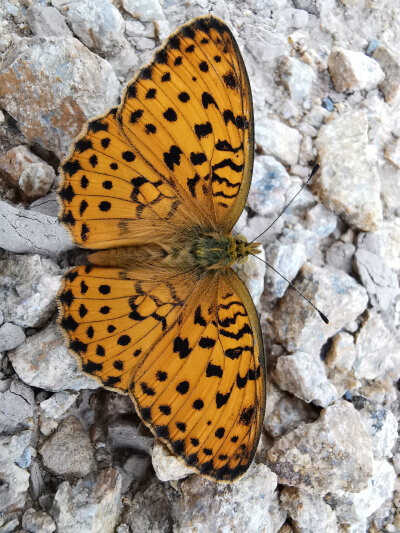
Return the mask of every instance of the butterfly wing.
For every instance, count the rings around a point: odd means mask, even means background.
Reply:
[[[148,242],[177,228],[191,225],[229,233],[243,209],[250,184],[253,162],[253,117],[250,85],[241,55],[233,36],[225,24],[211,15],[195,19],[177,30],[156,54],[152,62],[141,70],[127,88],[120,106],[90,122],[73,146],[71,153],[62,165],[63,182],[60,188],[61,219],[76,243],[83,247],[100,249]]]
[[[209,274],[199,280],[192,274],[181,274],[162,279],[155,274],[145,277],[142,271],[121,272],[116,269],[79,266],[65,276],[59,299],[61,310],[61,325],[69,341],[70,348],[80,357],[83,371],[99,379],[104,386],[131,395],[138,413],[153,432],[190,466],[200,473],[217,480],[232,481],[246,471],[254,455],[263,421],[265,372],[260,328],[254,305],[244,285],[232,270]]]

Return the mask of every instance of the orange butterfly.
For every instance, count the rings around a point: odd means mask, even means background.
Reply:
[[[251,181],[254,143],[252,99],[249,81],[239,49],[231,32],[224,22],[211,15],[195,19],[179,28],[156,53],[151,63],[142,69],[127,87],[120,106],[89,122],[75,142],[69,155],[62,165],[63,182],[60,188],[61,219],[75,243],[84,248],[100,250],[89,255],[91,266],[79,266],[65,274],[59,296],[60,322],[72,350],[78,357],[83,371],[98,379],[106,388],[130,395],[138,413],[155,435],[197,472],[217,481],[233,481],[246,472],[255,454],[263,422],[265,403],[265,364],[259,320],[248,290],[231,268],[232,264],[258,252],[257,243],[247,243],[243,237],[232,236],[231,232],[244,207]]]

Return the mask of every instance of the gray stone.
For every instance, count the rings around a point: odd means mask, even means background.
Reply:
[[[328,66],[336,91],[341,92],[347,90],[369,90],[375,87],[384,79],[385,75],[378,62],[361,52],[339,48],[334,48],[331,52],[328,61]]]
[[[79,133],[86,119],[99,114],[115,104],[120,93],[120,85],[110,65],[104,60],[91,52],[77,40],[71,37],[38,37],[20,39],[5,52],[0,72],[0,104],[17,122],[19,128],[29,141],[36,142],[46,149],[55,152],[60,159],[66,155],[72,140]]]
[[[21,327],[11,323],[4,323],[0,328],[0,352],[7,351],[13,349],[22,344],[25,340],[25,333]]]
[[[387,266],[382,258],[378,255],[373,253],[368,250],[362,248],[355,251],[354,264],[362,282],[368,292],[373,305],[385,311],[395,299],[400,292],[399,283],[396,274]]]
[[[344,243],[339,241],[332,244],[326,253],[326,261],[328,265],[332,267],[337,269],[342,270],[347,273],[351,273],[353,266],[353,258],[355,251],[355,246],[351,243]]]
[[[63,390],[97,389],[100,384],[92,378],[85,375],[80,371],[76,357],[67,349],[64,337],[57,324],[51,324],[38,333],[28,337],[24,344],[9,353],[10,359],[18,376],[30,385],[56,392]]]
[[[1,512],[13,511],[24,507],[29,485],[29,474],[25,469],[21,468],[15,463],[21,456],[29,445],[31,440],[31,431],[27,430],[10,437],[6,436],[0,436],[0,467],[1,477],[0,506]]]
[[[397,433],[398,423],[392,411],[386,409],[376,402],[360,396],[355,396],[352,400],[353,404],[359,412],[366,428],[371,438],[372,447],[374,458],[379,459],[392,457],[392,452],[395,446],[397,439]]]
[[[373,57],[380,65],[385,74],[385,79],[380,83],[380,88],[384,94],[386,102],[396,104],[400,93],[400,63],[398,59],[398,56],[381,44],[373,53]]]
[[[375,309],[370,309],[356,337],[357,356],[354,365],[355,373],[357,377],[371,380],[381,376],[390,376],[394,379],[397,379],[400,373],[400,353],[398,347],[398,342],[390,330],[385,323],[381,315]]]
[[[62,476],[86,477],[95,467],[92,446],[88,435],[78,420],[75,417],[71,416],[62,421],[52,436],[43,442],[39,449],[45,467],[55,474]]]
[[[33,533],[51,533],[56,530],[56,525],[52,517],[43,511],[41,510],[38,511],[33,508],[28,508],[25,512],[22,518],[22,525],[24,529],[28,532]]]
[[[278,438],[299,426],[300,424],[314,421],[318,416],[317,410],[299,399],[278,389],[272,382],[267,382],[267,394],[266,409],[264,421],[264,429],[272,438]]]
[[[388,267],[397,272],[400,271],[400,256],[399,252],[400,246],[400,217],[396,217],[391,220],[384,220],[380,226],[376,231],[368,233],[360,233],[357,238],[357,247],[365,249],[382,257]]]
[[[399,169],[400,169],[400,138],[397,138],[396,140],[389,144],[385,147],[385,157],[394,165]]]
[[[298,350],[313,353],[318,352],[324,343],[344,326],[355,319],[366,309],[368,301],[366,290],[351,277],[341,271],[330,268],[322,268],[306,263],[303,267],[298,278],[295,282],[295,286],[319,308],[330,320],[328,325],[323,322],[318,314],[307,301],[306,301],[292,289],[287,291],[273,315],[273,322],[272,326],[277,340],[285,346],[288,351],[292,352]],[[340,309],[340,314],[336,311]]]
[[[310,65],[293,57],[285,57],[281,63],[280,68],[281,80],[288,90],[292,99],[296,102],[302,102],[311,96],[313,86],[315,79],[315,73]]]
[[[12,433],[20,424],[25,427],[29,426],[30,419],[33,415],[35,406],[34,395],[32,389],[19,380],[9,380],[0,382],[5,385],[0,393],[0,433]]]
[[[333,384],[337,391],[339,396],[342,396],[347,390],[355,388],[357,385],[357,381],[354,375],[353,365],[356,358],[356,350],[353,336],[345,332],[340,332],[333,337],[331,346],[324,361],[329,381]]]
[[[113,533],[118,522],[118,516],[121,503],[121,477],[118,471],[112,468],[108,468],[99,472],[96,476],[94,474],[84,480],[80,480],[72,485],[66,481],[60,484],[54,497],[51,513],[57,525],[57,532],[62,533],[90,532]]]
[[[376,167],[376,162],[368,151],[368,124],[366,112],[362,110],[357,110],[342,115],[321,127],[316,142],[321,165],[321,169],[314,178],[313,188],[318,194],[325,206],[339,215],[352,227],[366,231],[374,231],[382,220],[382,207],[380,199],[380,183]],[[347,187],[342,187],[345,182]]]
[[[297,350],[294,354],[279,357],[272,376],[280,388],[289,392],[308,403],[312,402],[316,405],[326,407],[339,397],[337,390],[330,382],[327,377],[324,366],[319,357],[318,353],[311,354]]]
[[[341,490],[354,492],[364,490],[367,486],[372,474],[372,463],[373,459],[370,439],[359,414],[353,406],[347,402],[341,400],[323,410],[318,420],[310,424],[303,424],[294,430],[280,438],[267,453],[268,465],[278,476],[279,483],[296,487],[320,496],[326,493]]]
[[[166,485],[159,482],[154,478],[145,490],[136,492],[131,503],[123,515],[124,520],[133,532],[168,533],[172,530],[171,505],[167,497]]]
[[[267,216],[276,215],[284,207],[285,201],[285,192],[290,183],[290,178],[284,166],[273,157],[269,156],[260,156],[255,158],[254,163],[252,182],[247,202],[253,210],[260,215]]]
[[[13,207],[5,202],[0,201],[0,247],[6,250],[16,253],[39,253],[45,255],[55,256],[64,251],[74,248],[66,231],[60,224],[54,215],[51,216],[41,213]]]
[[[193,470],[186,466],[184,462],[179,460],[176,456],[172,455],[164,445],[157,441],[156,440],[152,452],[152,464],[157,477],[161,481],[174,481],[185,478],[189,475],[193,474]]]
[[[139,19],[142,21],[150,21],[164,19],[165,16],[160,5],[159,0],[122,0],[123,8],[134,17]]]
[[[326,496],[326,500],[335,511],[338,518],[342,524],[351,524],[363,521],[370,516],[388,499],[392,497],[393,493],[396,475],[393,466],[385,460],[375,460],[373,463],[373,469],[372,476],[367,485],[364,489],[357,491],[334,491]]]
[[[58,199],[58,194],[54,190],[47,195],[37,199],[32,202],[29,207],[29,210],[44,214],[53,217],[57,217],[60,210]]]
[[[255,128],[256,141],[262,148],[265,154],[273,156],[284,164],[288,165],[292,165],[297,162],[299,155],[301,137],[298,131],[277,120],[267,118],[263,118],[256,123]]]
[[[230,486],[230,490],[228,492],[225,485],[206,480],[198,476],[193,476],[181,483],[181,495],[172,502],[172,514],[176,533],[203,531],[246,531],[250,532],[265,531],[273,531],[273,522],[269,510],[269,502],[273,499],[276,486],[276,476],[263,464],[252,466],[244,477]]]
[[[0,173],[12,187],[19,189],[22,193],[23,198],[29,201],[42,196],[47,193],[54,181],[55,177],[54,169],[29,150],[26,146],[21,145],[8,150],[0,159]]]
[[[44,413],[49,417],[57,419],[61,417],[75,402],[78,397],[78,393],[72,393],[65,391],[55,393],[55,394],[46,400],[40,401],[40,406]]]
[[[290,487],[285,487],[282,492],[280,498],[282,506],[288,513],[292,521],[296,533],[314,533],[318,531],[325,533],[338,533],[338,527],[335,513],[329,505],[325,503],[320,496],[311,494],[299,489]]]
[[[132,454],[124,463],[121,473],[122,475],[122,493],[125,493],[129,489],[136,492],[141,484],[148,478],[151,467],[151,458],[147,455]]]
[[[47,321],[56,308],[56,295],[59,289],[60,281],[60,269],[54,262],[38,255],[28,256],[16,255],[0,261],[1,296],[0,307],[4,315],[5,319],[23,328],[40,326]]]
[[[34,35],[45,36],[71,36],[71,32],[66,23],[64,18],[58,10],[53,7],[40,4],[36,4],[28,8],[26,14],[28,23],[31,31]]]
[[[140,426],[128,420],[123,420],[118,418],[110,422],[107,427],[107,436],[109,445],[112,449],[129,448],[137,451],[138,452],[142,452],[150,454],[154,441],[153,437],[143,433]]]
[[[255,305],[258,305],[259,302],[264,290],[264,278],[267,268],[263,260],[265,261],[265,254],[262,248],[260,253],[257,257],[249,256],[246,261],[238,266],[237,271],[241,279],[245,284],[250,294]]]
[[[124,35],[125,25],[124,19],[118,9],[108,0],[86,0],[84,3],[79,0],[52,0],[53,5],[63,13],[74,33],[88,48],[98,53],[107,54],[118,49],[125,41]]]

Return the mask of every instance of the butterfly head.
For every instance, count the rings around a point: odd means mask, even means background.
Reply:
[[[240,263],[240,264],[246,262],[249,255],[252,255],[260,253],[260,249],[261,243],[255,242],[251,242],[249,243],[245,237],[241,235],[236,235],[233,239],[235,247],[235,253],[236,257],[235,257],[234,261]]]

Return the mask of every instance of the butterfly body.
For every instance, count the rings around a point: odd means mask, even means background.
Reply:
[[[232,33],[223,21],[209,15],[192,20],[178,29],[156,53],[151,63],[143,68],[129,84],[119,106],[88,122],[61,168],[63,179],[59,192],[61,206],[60,219],[77,245],[95,251],[89,255],[90,266],[77,266],[64,275],[58,299],[61,325],[71,351],[75,354],[83,371],[97,379],[104,387],[130,396],[139,415],[157,437],[195,471],[216,481],[232,482],[245,473],[254,456],[262,427],[265,405],[265,363],[259,319],[248,290],[230,266],[258,252],[258,246],[231,232],[244,207],[251,181],[254,145],[252,99],[246,69]]]

